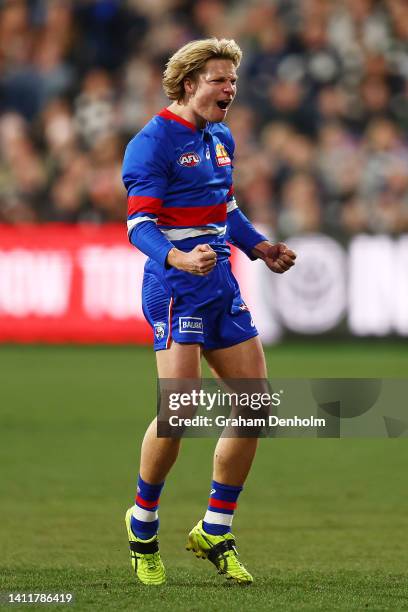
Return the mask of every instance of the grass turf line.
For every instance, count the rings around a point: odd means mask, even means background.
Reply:
[[[405,467],[408,453],[405,440],[262,440],[255,465],[242,496],[234,527],[241,555],[257,582],[250,588],[231,588],[208,562],[199,561],[183,549],[187,532],[204,512],[209,481],[213,440],[185,440],[180,458],[168,480],[162,497],[161,518],[162,524],[161,545],[169,576],[168,585],[148,591],[134,581],[128,560],[123,519],[127,501],[133,493],[139,439],[154,410],[153,356],[151,350],[128,347],[1,347],[0,356],[3,377],[1,391],[0,496],[2,500],[0,591],[74,591],[77,609],[140,610],[204,610],[223,602],[223,607],[249,610],[270,609],[408,609],[406,546],[403,539],[408,527],[405,491]],[[407,355],[400,344],[383,344],[375,351],[371,343],[358,345],[304,345],[294,343],[267,351],[269,369],[277,376],[403,376],[407,369]]]

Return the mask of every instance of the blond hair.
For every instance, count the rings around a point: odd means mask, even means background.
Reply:
[[[166,65],[163,77],[163,88],[167,97],[171,100],[181,101],[185,95],[184,86],[184,79],[187,77],[194,79],[197,75],[204,67],[206,62],[211,59],[224,59],[231,60],[236,68],[239,66],[243,52],[234,40],[211,38],[212,39],[195,40],[185,45],[170,57]]]

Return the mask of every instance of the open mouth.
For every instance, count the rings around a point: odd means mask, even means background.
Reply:
[[[229,107],[231,100],[220,100],[222,101],[217,101],[217,104],[220,109],[225,110]]]

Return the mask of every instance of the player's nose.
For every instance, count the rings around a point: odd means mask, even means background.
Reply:
[[[230,82],[229,83],[227,82],[224,87],[224,92],[232,96],[234,95],[235,89],[234,85]]]

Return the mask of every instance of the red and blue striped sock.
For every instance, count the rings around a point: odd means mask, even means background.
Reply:
[[[243,487],[232,486],[219,483],[213,480],[211,484],[211,491],[207,510],[203,522],[203,528],[206,533],[213,535],[223,535],[231,531],[231,526],[233,517],[237,504],[237,499]]]
[[[165,482],[158,484],[150,484],[144,481],[139,474],[138,478],[137,493],[132,511],[131,524],[131,528],[135,536],[141,539],[147,540],[153,537],[157,533],[159,526],[158,511],[160,495]]]

